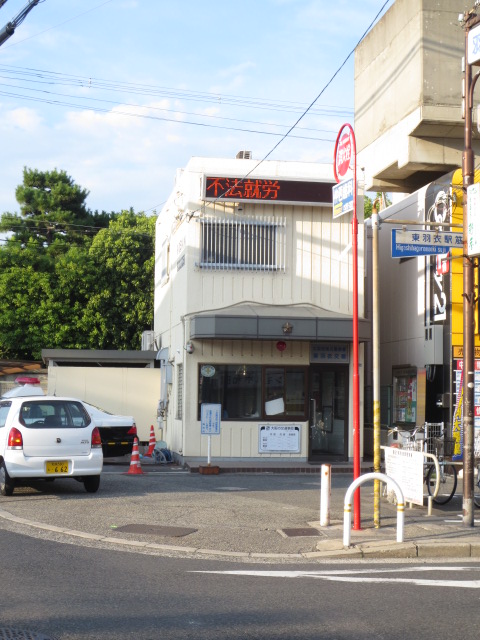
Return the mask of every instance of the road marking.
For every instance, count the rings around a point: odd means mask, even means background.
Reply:
[[[372,577],[371,574],[427,572],[438,571],[460,572],[465,571],[474,571],[478,573],[479,569],[468,567],[448,566],[440,567],[416,567],[393,569],[381,569],[377,570],[367,569],[354,570],[298,571],[246,571],[242,570],[230,571],[195,571],[191,573],[203,573],[257,577],[292,578],[310,578],[328,581],[359,583],[410,584],[420,586],[480,589],[480,580],[451,580],[437,579],[388,577],[384,576]]]
[[[458,518],[463,519],[463,514],[457,514],[457,518],[456,520],[452,520],[448,519],[444,520],[445,523],[452,523],[457,524],[459,523]],[[474,524],[480,524],[480,521],[474,519]]]

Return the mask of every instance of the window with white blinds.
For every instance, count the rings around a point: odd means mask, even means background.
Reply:
[[[285,269],[285,220],[263,218],[250,220],[212,219],[200,219],[201,231],[200,267],[215,269],[234,269],[272,271]]]
[[[178,363],[177,368],[177,394],[176,415],[176,419],[182,419],[183,415],[183,365]]]

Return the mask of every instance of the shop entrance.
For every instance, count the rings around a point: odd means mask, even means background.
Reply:
[[[309,461],[348,460],[348,439],[347,435],[348,419],[348,365],[312,365],[310,369],[309,434]]]

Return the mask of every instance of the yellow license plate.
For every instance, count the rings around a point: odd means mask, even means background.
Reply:
[[[68,461],[46,461],[46,473],[55,475],[56,474],[64,474],[69,472],[69,465]]]

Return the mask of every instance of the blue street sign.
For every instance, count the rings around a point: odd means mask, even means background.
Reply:
[[[337,184],[332,187],[333,199],[333,217],[334,219],[346,213],[353,211],[354,181],[352,177]]]
[[[398,258],[415,257],[427,255],[440,255],[445,254],[452,248],[463,248],[463,233],[444,231],[430,230],[404,231],[400,229],[392,229],[392,258]]]

